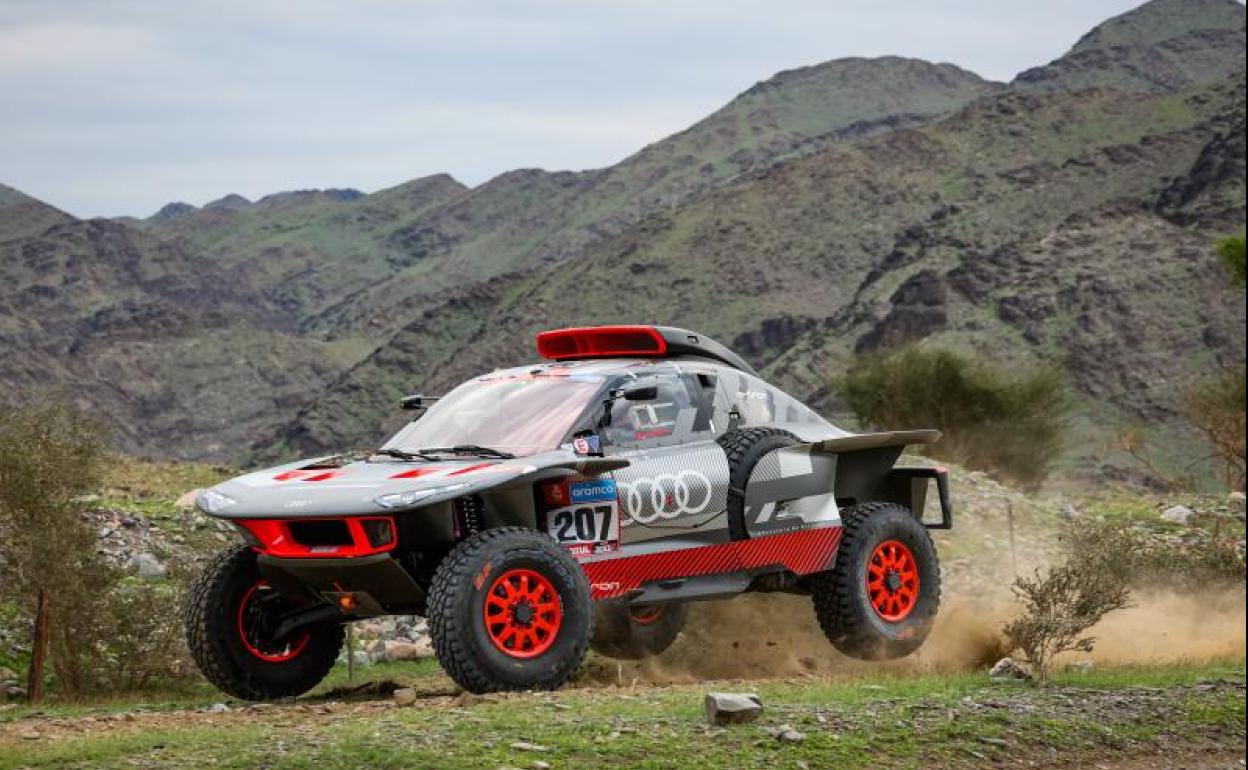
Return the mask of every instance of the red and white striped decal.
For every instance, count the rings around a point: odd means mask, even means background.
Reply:
[[[654,553],[608,558],[581,564],[591,585],[592,598],[596,600],[616,597],[640,588],[646,583],[662,580],[718,574],[747,569],[781,566],[799,576],[831,569],[843,534],[840,526],[817,528],[726,543]]]

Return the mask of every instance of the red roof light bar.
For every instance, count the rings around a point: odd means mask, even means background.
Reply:
[[[552,360],[567,360],[612,357],[663,357],[669,352],[667,342],[657,329],[651,326],[601,326],[560,329],[542,332],[536,336],[537,351],[541,357]]]

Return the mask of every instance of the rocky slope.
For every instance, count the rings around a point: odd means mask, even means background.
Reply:
[[[1064,366],[1081,405],[1068,466],[1117,473],[1125,464],[1100,445],[1123,423],[1153,424],[1174,464],[1197,450],[1174,419],[1180,393],[1193,376],[1244,358],[1244,303],[1224,282],[1211,251],[1213,239],[1244,229],[1244,11],[1234,0],[1156,0],[1091,30],[1065,57],[1001,86],[951,65],[898,58],[840,60],[782,73],[749,89],[719,112],[609,168],[583,172],[512,171],[471,189],[442,174],[367,195],[342,190],[286,192],[253,202],[234,195],[200,208],[174,203],[143,222],[82,222],[3,187],[0,199],[0,383],[19,396],[50,384],[115,417],[125,449],[193,458],[272,457],[379,441],[398,395],[416,389],[440,390],[477,371],[532,358],[531,333],[550,326],[619,321],[654,321],[694,327],[734,345],[771,377],[835,416],[840,407],[828,384],[855,354],[917,339],[979,350],[1014,365]]]

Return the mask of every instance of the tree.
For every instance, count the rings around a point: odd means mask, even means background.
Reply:
[[[104,433],[100,422],[60,401],[48,400],[21,409],[0,403],[0,600],[20,607],[27,618],[33,620],[40,592],[47,592],[49,613],[48,634],[50,658],[59,683],[68,691],[81,690],[90,656],[82,629],[93,627],[98,610],[98,593],[114,582],[113,571],[97,557],[95,533],[82,517],[82,497],[97,487],[106,454]]]
[[[929,448],[930,454],[978,469],[994,470],[1024,485],[1035,485],[1042,481],[1061,452],[1061,436],[1070,406],[1060,373],[1053,368],[1010,371],[978,358],[947,350],[906,347],[863,357],[836,384],[840,394],[862,422],[881,430],[935,427],[945,433],[940,442]]]

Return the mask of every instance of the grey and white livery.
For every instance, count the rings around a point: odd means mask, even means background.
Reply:
[[[936,441],[936,431],[856,434],[839,430],[796,399],[768,383],[731,351],[699,334],[669,327],[618,326],[555,330],[537,335],[541,363],[492,372],[470,380],[440,398],[413,395],[402,400],[416,418],[374,452],[318,458],[245,474],[200,494],[199,508],[237,526],[245,544],[220,555],[195,585],[188,614],[188,640],[201,669],[218,687],[239,697],[258,699],[296,695],[315,685],[334,663],[346,621],[390,613],[427,614],[439,660],[457,682],[471,691],[557,688],[573,674],[590,645],[605,655],[633,658],[660,653],[678,637],[691,601],[730,597],[746,591],[783,591],[809,595],[831,644],[849,654],[872,659],[903,656],[920,646],[937,614],[940,575],[929,529],[950,528],[952,518],[943,469],[893,467],[905,446]],[[934,481],[937,493],[928,517],[928,492]]]

